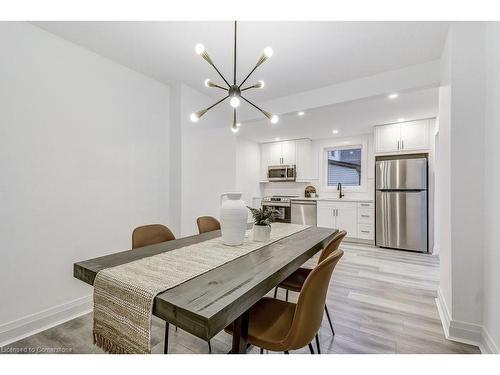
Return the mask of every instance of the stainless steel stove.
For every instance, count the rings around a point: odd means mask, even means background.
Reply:
[[[278,222],[291,223],[291,199],[300,197],[297,195],[280,195],[278,196],[274,196],[264,197],[262,200],[262,206],[266,206],[272,208],[277,212],[276,221]]]

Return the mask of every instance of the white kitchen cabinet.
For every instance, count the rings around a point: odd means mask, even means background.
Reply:
[[[317,203],[317,226],[322,227],[334,228],[347,231],[347,238],[351,239],[358,239],[372,241],[374,240],[374,211],[372,202],[359,202],[325,201],[319,200]]]
[[[400,149],[401,128],[400,124],[391,124],[389,125],[375,126],[375,153],[387,153],[398,152]]]
[[[429,120],[424,120],[420,121],[414,121],[401,124],[401,151],[405,152],[408,151],[412,151],[425,150],[429,148]]]
[[[312,148],[310,139],[301,139],[297,140],[266,143],[261,144],[261,181],[267,181],[267,172],[269,166],[286,165],[296,165],[296,180],[300,182],[308,182],[318,177],[313,176]]]
[[[420,120],[416,121],[405,122],[394,124],[375,126],[375,153],[380,154],[384,154],[405,153],[419,151],[425,151],[429,149],[429,120]]]
[[[357,203],[355,202],[318,201],[317,206],[317,226],[321,227],[334,228],[347,231],[347,237],[353,238],[357,237]]]
[[[322,202],[318,202],[317,205],[317,226],[319,227],[332,228],[336,228],[335,224],[334,209],[332,206],[328,205],[322,204]]]
[[[281,149],[281,144],[279,143],[270,143],[266,145],[268,156],[267,155],[268,165],[278,165],[282,164],[281,161],[282,156]]]
[[[285,165],[290,164],[292,165],[296,163],[296,150],[295,141],[285,141],[282,142],[265,143],[261,145],[261,152],[262,158],[266,163],[266,171],[268,166],[279,165]]]
[[[296,164],[296,141],[283,141],[285,142],[280,142],[281,146],[281,164],[288,165],[292,165]]]
[[[357,221],[358,217],[357,212],[357,203],[353,202],[338,202],[336,205],[337,210],[336,215],[336,226],[339,230],[343,230],[347,231],[347,237],[353,238],[357,237]]]
[[[296,164],[296,181],[301,182],[309,182],[313,180],[318,178],[314,176],[314,171],[312,147],[312,141],[308,139],[302,139],[295,141],[296,145]]]

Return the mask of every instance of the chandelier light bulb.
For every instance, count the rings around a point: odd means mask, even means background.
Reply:
[[[259,80],[257,84],[256,83],[256,88],[264,88],[265,86],[265,82],[263,80]]]
[[[272,48],[270,47],[266,47],[263,52],[266,57],[268,58],[272,57],[273,53],[274,53]]]
[[[210,86],[211,88],[210,83],[211,83],[210,79],[207,78],[204,82],[205,87],[209,88]]]
[[[233,133],[237,133],[239,130],[239,128],[237,127],[233,127],[231,128],[233,132]]]
[[[276,115],[274,115],[270,118],[272,119],[270,120],[272,124],[274,124],[278,123],[279,119],[280,118]]]
[[[198,122],[199,118],[195,113],[191,113],[190,116],[190,120],[195,123]]]
[[[195,52],[199,55],[200,55],[206,50],[204,46],[200,43],[198,43],[195,47]]]
[[[241,123],[236,123],[236,127],[239,128],[241,125]]]
[[[230,103],[231,107],[235,108],[239,107],[240,103],[240,99],[237,97],[235,96],[230,99]]]

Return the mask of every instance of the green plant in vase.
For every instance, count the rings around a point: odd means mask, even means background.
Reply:
[[[254,222],[253,235],[253,241],[264,242],[270,240],[271,226],[270,224],[275,221],[276,217],[277,211],[269,208],[265,206],[258,209],[246,206],[251,211]]]

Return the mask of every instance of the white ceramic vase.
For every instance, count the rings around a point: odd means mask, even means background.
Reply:
[[[245,204],[241,199],[242,193],[232,193],[226,193],[221,195],[221,212],[220,216],[221,222],[221,228],[223,243],[226,245],[234,246],[241,245],[243,242],[245,234],[247,228],[248,210]]]
[[[270,240],[271,228],[271,226],[267,225],[254,225],[253,228],[253,240],[257,242],[265,242]]]

